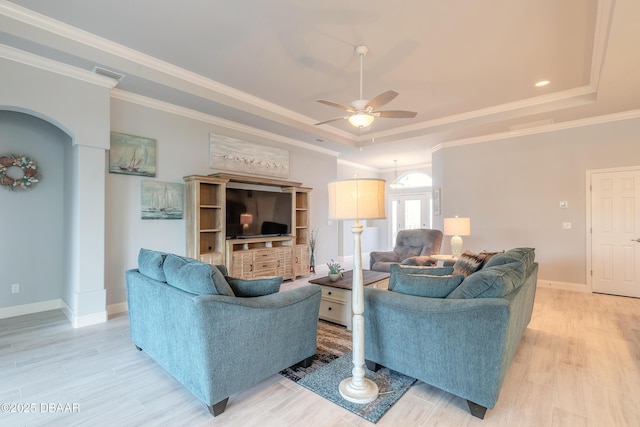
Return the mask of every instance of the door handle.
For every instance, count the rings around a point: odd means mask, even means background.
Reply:
[[[631,239],[631,241],[634,241],[640,243],[640,238],[636,238],[638,239]]]

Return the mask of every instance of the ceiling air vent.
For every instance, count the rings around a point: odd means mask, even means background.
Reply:
[[[119,83],[126,76],[122,74],[111,70],[109,70],[98,66],[94,66],[92,71],[96,74],[97,74],[117,80]]]

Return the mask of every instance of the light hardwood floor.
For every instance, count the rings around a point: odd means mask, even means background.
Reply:
[[[0,401],[36,405],[37,412],[29,414],[0,413],[0,425],[5,426],[265,426],[366,426],[372,424],[282,377],[275,375],[250,389],[231,396],[226,412],[213,419],[202,404],[144,353],[136,351],[130,339],[126,314],[115,316],[104,324],[74,330],[60,310],[42,313],[0,320]],[[414,385],[379,422],[377,426],[595,426],[640,426],[640,299],[552,290],[540,288],[537,293],[533,317],[506,378],[499,400],[483,421],[470,416],[465,401],[420,382]],[[67,407],[77,413],[41,412],[42,404],[51,411],[50,403],[77,405]]]

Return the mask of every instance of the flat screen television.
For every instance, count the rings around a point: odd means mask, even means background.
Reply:
[[[287,235],[291,234],[292,210],[292,193],[233,188],[226,188],[226,239]]]

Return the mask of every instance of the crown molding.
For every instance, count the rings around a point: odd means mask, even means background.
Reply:
[[[190,109],[129,92],[118,89],[112,89],[110,98],[131,103],[187,118],[199,121],[242,133],[248,135],[254,136],[324,154],[336,157],[340,154],[335,151],[327,149],[272,133],[207,114]]]
[[[590,86],[596,89],[599,87],[600,76],[604,62],[606,58],[606,51],[613,18],[615,0],[598,0],[596,20],[593,45],[592,56],[590,79]]]
[[[576,120],[556,123],[545,126],[492,134],[482,136],[456,140],[441,143],[428,150],[433,153],[443,149],[466,145],[474,144],[538,134],[590,126],[640,118],[640,109],[617,113],[615,113]]]
[[[239,108],[265,118],[279,122],[292,127],[308,131],[313,130],[326,139],[335,140],[355,146],[357,137],[348,132],[332,128],[331,132],[315,127],[316,120],[260,98],[249,94],[169,63],[109,40],[4,0],[0,0],[0,18],[3,16],[38,30],[107,54],[133,65],[131,69],[122,69],[124,74],[133,75],[173,87],[171,78],[178,88],[178,81],[185,87],[195,87],[199,89],[189,91],[194,95],[235,108]],[[67,53],[78,54],[73,50],[66,49]]]
[[[567,90],[502,104],[422,122],[362,136],[358,138],[358,144],[375,139],[381,142],[389,142],[385,139],[392,137],[398,137],[404,133],[410,135],[430,129],[437,130],[441,128],[447,128],[457,124],[465,122],[470,123],[490,117],[499,117],[508,118],[518,114],[518,110],[528,112],[533,109],[558,109],[557,103],[561,108],[595,102],[596,90],[589,85]],[[405,134],[401,138],[407,138]]]
[[[344,166],[352,167],[366,170],[379,173],[381,172],[380,170],[374,167],[369,166],[345,160],[338,158],[337,163]]]
[[[117,85],[118,81],[105,76],[95,74],[95,73],[62,63],[11,47],[0,43],[0,58],[5,59],[25,65],[61,75],[77,80],[111,89]]]

